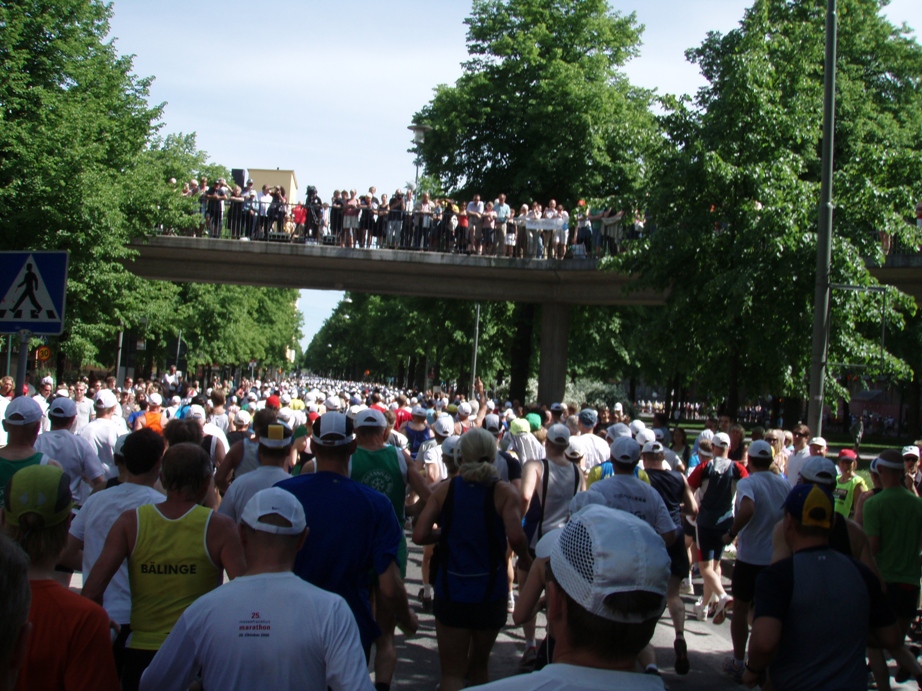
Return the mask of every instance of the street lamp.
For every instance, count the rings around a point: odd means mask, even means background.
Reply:
[[[419,155],[420,153],[420,148],[424,142],[426,133],[432,130],[431,126],[420,124],[415,124],[408,126],[408,129],[413,132],[414,149],[416,156],[414,161],[416,168],[415,186],[414,191],[418,188],[419,169],[420,161]]]

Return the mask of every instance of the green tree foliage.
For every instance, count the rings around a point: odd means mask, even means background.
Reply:
[[[177,324],[183,328],[183,338],[188,347],[187,359],[190,366],[217,364],[243,364],[255,359],[262,366],[286,366],[287,349],[293,349],[300,334],[302,318],[296,307],[298,295],[296,290],[269,288],[258,289],[242,286],[202,284],[187,284],[182,286],[179,302],[185,309]]]
[[[667,145],[655,165],[650,206],[657,227],[648,239],[614,264],[642,273],[644,284],[670,291],[665,323],[684,325],[682,376],[700,383],[703,392],[725,396],[732,410],[742,395],[768,393],[804,396],[810,363],[820,170],[825,1],[756,0],[737,29],[725,35],[713,33],[687,57],[699,65],[708,82],[693,101],[664,98]],[[906,237],[916,232],[907,223],[920,190],[922,111],[920,46],[880,16],[881,1],[840,0],[834,231],[832,282],[868,286],[874,283],[861,256],[879,256],[878,230]],[[887,354],[882,362],[878,357],[881,312],[880,297],[851,291],[833,291],[830,361],[865,364],[880,375],[905,376],[905,363]],[[909,307],[908,301],[891,290],[886,319],[897,327],[903,319],[895,307]],[[831,398],[843,393],[832,371],[827,386]]]
[[[125,269],[122,262],[134,255],[127,242],[157,229],[186,230],[198,226],[197,200],[180,196],[181,185],[192,176],[229,177],[227,169],[209,162],[206,154],[196,148],[194,135],[156,136],[161,108],[147,103],[150,80],[133,75],[131,57],[119,56],[107,37],[112,6],[93,0],[63,0],[53,3],[24,0],[0,4],[0,166],[0,250],[69,250],[70,261],[65,332],[56,343],[75,369],[115,363],[116,335],[122,329],[148,341],[148,355],[155,361],[164,361],[166,342],[183,330],[185,339],[194,346],[189,362],[239,364],[254,358],[266,364],[284,364],[286,348],[296,345],[301,319],[295,307],[296,291],[208,286],[183,286],[139,279]]]
[[[63,343],[67,354],[78,361],[92,360],[99,340],[115,333],[112,305],[121,305],[127,292],[139,284],[128,276],[118,261],[128,255],[126,240],[144,229],[130,212],[126,192],[140,155],[154,129],[161,110],[147,103],[149,81],[131,73],[131,58],[118,56],[112,44],[106,41],[110,6],[85,0],[64,0],[52,4],[25,0],[0,4],[0,60],[4,66],[0,78],[0,221],[0,249],[65,249],[71,252],[66,333]]]
[[[441,178],[446,187],[462,194],[478,193],[491,198],[502,192],[518,203],[554,197],[572,205],[580,197],[619,195],[625,201],[641,195],[644,157],[655,140],[653,119],[648,110],[651,94],[632,87],[619,69],[639,51],[641,29],[634,16],[611,11],[606,0],[475,0],[468,23],[468,50],[470,59],[455,86],[439,85],[432,101],[413,118],[431,126],[420,152],[427,173]]]
[[[407,298],[350,293],[337,307],[314,337],[304,354],[304,366],[312,371],[357,380],[365,378],[364,371],[369,370],[368,380],[379,381],[392,377],[422,386],[426,376],[426,363],[434,375],[434,383],[458,381],[469,387],[475,318],[473,303],[421,298]],[[511,324],[512,304],[491,302],[482,304],[478,356],[478,374],[487,384],[509,376],[508,365],[513,330]]]

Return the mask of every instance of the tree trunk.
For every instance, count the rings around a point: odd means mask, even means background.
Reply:
[[[918,373],[914,371],[912,380],[909,385],[909,409],[907,435],[913,439],[918,439],[922,434],[922,430],[920,430],[920,416],[922,405],[922,382]]]
[[[524,403],[526,398],[528,377],[531,370],[533,331],[536,306],[531,303],[515,304],[513,317],[514,325],[514,332],[510,352],[510,360],[511,366],[509,399],[518,400]]]
[[[729,373],[728,390],[726,402],[725,412],[732,420],[736,421],[738,415],[740,404],[739,378],[740,372],[740,355],[738,347],[734,344],[734,349],[731,353],[729,365]]]

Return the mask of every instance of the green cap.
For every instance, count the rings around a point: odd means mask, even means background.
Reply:
[[[67,519],[74,505],[70,489],[70,477],[58,467],[50,465],[30,465],[16,472],[7,485],[4,497],[4,506],[7,523],[18,527],[22,515],[35,512],[43,518],[45,527],[55,526]]]

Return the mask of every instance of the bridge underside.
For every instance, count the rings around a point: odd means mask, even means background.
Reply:
[[[596,259],[542,260],[500,258],[395,250],[365,250],[292,244],[159,236],[131,244],[140,256],[125,262],[126,268],[145,279],[327,290],[476,301],[505,301],[543,304],[540,349],[543,356],[539,365],[539,399],[545,401],[561,400],[565,385],[569,305],[663,305],[665,294],[637,288],[628,275],[599,270]],[[882,283],[894,285],[922,304],[922,255],[890,255],[883,267],[868,266],[871,273]]]
[[[632,279],[622,274],[598,270],[596,259],[551,261],[497,258],[397,250],[363,250],[291,244],[179,237],[152,237],[146,242],[132,243],[141,256],[125,264],[129,270],[144,278],[183,282],[218,283],[306,289],[329,290],[478,301],[499,300],[517,302],[595,305],[663,305],[663,295],[652,291],[628,290]]]

